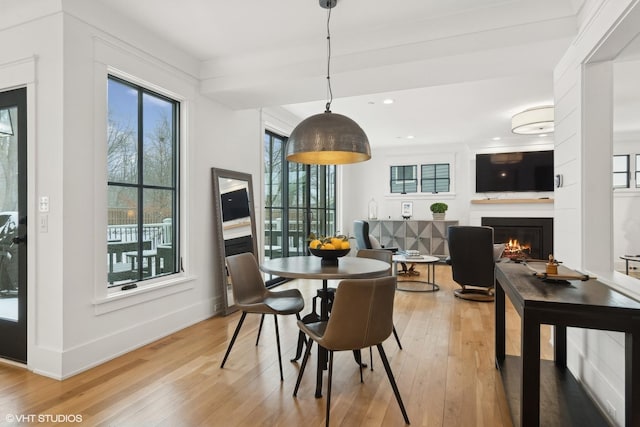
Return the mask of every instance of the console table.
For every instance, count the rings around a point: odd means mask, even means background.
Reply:
[[[370,227],[370,232],[384,247],[395,247],[405,250],[418,250],[420,254],[435,256],[443,258],[449,255],[447,239],[448,235],[448,227],[454,225],[458,225],[458,220],[452,220],[368,220]]]
[[[495,346],[496,366],[500,372],[515,426],[564,426],[568,425],[593,426],[608,425],[603,416],[566,367],[566,327],[575,327],[602,330],[620,331],[625,333],[625,426],[640,426],[640,303],[617,292],[594,279],[561,283],[548,283],[534,277],[526,266],[509,262],[496,264],[495,308]],[[505,295],[510,299],[521,319],[521,357],[505,355]],[[554,361],[540,361],[540,324],[554,325]]]

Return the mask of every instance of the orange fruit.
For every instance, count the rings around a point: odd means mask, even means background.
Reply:
[[[342,240],[342,239],[336,237],[332,237],[330,240],[332,245],[334,245],[334,247],[339,248],[341,247],[343,241]]]
[[[343,249],[350,249],[350,245],[349,241],[342,241],[341,244],[340,248]]]
[[[309,245],[310,248],[315,249],[320,248],[318,247],[322,245],[322,243],[320,240],[316,239],[315,239],[311,241]]]
[[[331,243],[327,243],[323,245],[321,249],[326,250],[334,250],[337,248]]]

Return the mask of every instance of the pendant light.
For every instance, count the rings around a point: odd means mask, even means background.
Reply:
[[[341,114],[332,113],[330,109],[333,96],[331,88],[330,72],[331,47],[329,26],[331,13],[331,9],[337,4],[337,0],[319,0],[320,6],[328,10],[327,17],[327,85],[329,98],[326,104],[325,112],[307,118],[298,124],[290,134],[286,148],[287,161],[308,164],[333,165],[354,163],[369,160],[371,156],[368,138],[363,130],[355,121]]]

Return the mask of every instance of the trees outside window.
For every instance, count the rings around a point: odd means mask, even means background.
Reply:
[[[110,286],[118,286],[131,282],[144,280],[178,271],[178,175],[178,131],[179,103],[167,97],[116,77],[108,76],[107,164],[108,182],[108,219],[107,238],[108,256],[108,282]]]

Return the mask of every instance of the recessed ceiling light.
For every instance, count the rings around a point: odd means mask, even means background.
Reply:
[[[393,104],[394,102],[394,100],[389,98],[387,99],[386,99],[382,102],[385,104]]]
[[[501,137],[493,137],[492,140],[497,141],[501,140]]]
[[[407,139],[414,139],[414,135],[409,135],[408,134]]]

